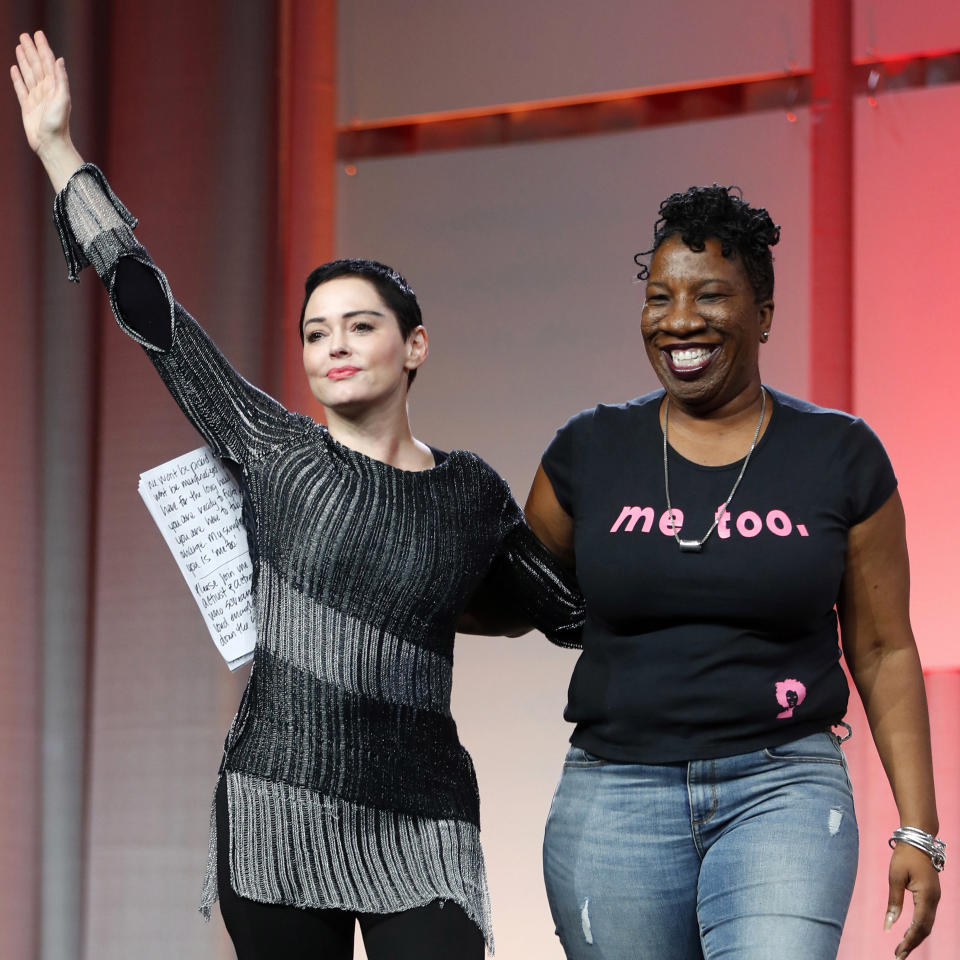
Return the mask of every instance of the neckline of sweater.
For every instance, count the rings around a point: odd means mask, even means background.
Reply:
[[[410,470],[402,468],[370,456],[347,445],[334,438],[325,424],[317,424],[320,434],[324,437],[331,448],[342,456],[363,465],[376,469],[381,469],[385,472],[414,477],[422,475],[431,475],[443,470],[460,451],[454,450],[445,453],[442,459],[438,459],[438,455],[444,452],[428,444],[434,456],[435,462],[433,466],[417,470]]]

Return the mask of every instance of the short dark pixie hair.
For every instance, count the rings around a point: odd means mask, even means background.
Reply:
[[[722,187],[715,183],[711,186],[691,187],[685,192],[672,194],[659,205],[659,217],[654,227],[654,240],[652,248],[637,254],[634,259],[641,269],[637,276],[642,282],[649,277],[649,265],[641,259],[653,255],[667,238],[677,234],[693,252],[703,252],[707,238],[714,238],[720,242],[722,255],[729,259],[739,257],[758,303],[772,299],[774,287],[773,257],[770,248],[780,241],[780,227],[774,224],[766,209],[751,206],[742,199],[742,191],[736,186]]]
[[[407,280],[391,267],[377,261],[354,258],[336,260],[320,265],[309,274],[305,282],[305,294],[299,318],[299,334],[302,343],[304,339],[303,326],[307,304],[314,290],[323,283],[345,276],[356,276],[371,282],[384,303],[396,316],[403,339],[407,340],[416,328],[422,324],[422,314],[416,295]],[[408,386],[415,378],[417,370],[410,370],[408,380]]]

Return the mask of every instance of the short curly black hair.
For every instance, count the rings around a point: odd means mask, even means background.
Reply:
[[[774,286],[773,258],[770,248],[780,241],[780,227],[774,224],[766,208],[752,207],[742,197],[742,191],[737,186],[723,187],[715,183],[711,186],[691,187],[685,192],[672,194],[659,205],[659,217],[654,227],[654,241],[652,247],[635,255],[634,260],[642,268],[636,277],[643,282],[649,277],[649,265],[641,259],[653,255],[667,238],[677,234],[693,252],[703,252],[707,238],[715,238],[720,242],[722,255],[729,259],[739,256],[758,303],[772,299]]]

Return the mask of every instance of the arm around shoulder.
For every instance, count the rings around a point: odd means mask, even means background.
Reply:
[[[551,642],[559,646],[576,648],[581,646],[581,633],[584,621],[584,603],[574,575],[572,549],[563,550],[560,540],[541,535],[541,531],[549,533],[543,523],[537,528],[524,520],[516,503],[508,493],[504,511],[507,529],[502,547],[484,581],[476,591],[458,626],[459,632],[489,635],[519,636],[535,627],[541,630]]]

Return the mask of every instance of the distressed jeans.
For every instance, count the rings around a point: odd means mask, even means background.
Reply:
[[[545,828],[544,875],[553,919],[568,960],[780,960],[794,956],[812,960],[834,960],[855,880],[859,840],[849,778],[838,738],[825,731],[773,748],[720,759],[656,765],[609,762],[571,746]]]

